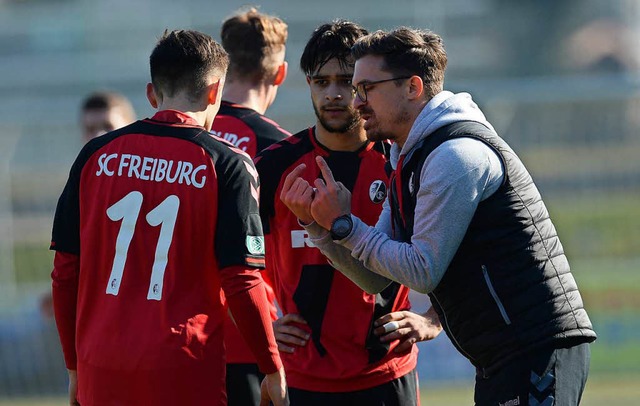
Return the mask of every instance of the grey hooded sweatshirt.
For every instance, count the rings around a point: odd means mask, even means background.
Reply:
[[[314,223],[305,227],[312,241],[331,262],[333,266],[368,293],[379,293],[393,280],[421,293],[429,293],[434,290],[444,275],[464,236],[479,203],[493,194],[503,182],[504,172],[500,158],[490,147],[478,140],[466,137],[448,140],[436,148],[427,158],[420,174],[420,184],[415,211],[414,230],[410,243],[395,241],[391,238],[392,232],[391,210],[387,197],[378,221],[374,227],[369,226],[352,214],[354,226],[350,235],[337,243],[332,240],[327,230]],[[391,165],[395,169],[400,157],[404,155],[406,163],[420,141],[445,125],[460,121],[475,121],[493,129],[468,93],[455,94],[444,90],[432,98],[417,117],[401,150],[397,143],[391,147]]]

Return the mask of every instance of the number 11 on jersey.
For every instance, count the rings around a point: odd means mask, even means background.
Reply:
[[[108,208],[106,214],[113,221],[122,221],[116,240],[116,249],[112,268],[105,293],[117,296],[120,288],[129,247],[134,234],[136,223],[139,216],[143,200],[142,194],[137,191],[133,191]],[[148,300],[161,300],[162,295],[164,275],[168,261],[168,254],[171,243],[180,202],[178,196],[170,195],[146,215],[146,220],[148,224],[155,227],[160,225],[161,229],[156,247],[147,297]]]

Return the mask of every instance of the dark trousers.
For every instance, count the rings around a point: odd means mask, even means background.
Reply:
[[[226,369],[226,380],[227,402],[228,406],[259,406],[260,402],[260,386],[264,375],[259,370],[257,364],[227,364]]]
[[[419,406],[419,399],[417,374],[414,370],[409,373],[399,378],[381,385],[363,390],[348,392],[339,392],[335,393],[307,391],[289,387],[289,393],[291,406],[358,406],[362,405],[371,406]]]
[[[476,375],[475,396],[475,404],[481,406],[517,406],[522,405],[539,406],[574,406],[579,404],[587,380],[590,361],[590,345],[586,343],[569,348],[547,348],[536,351],[512,361],[489,377],[484,377],[480,374]]]

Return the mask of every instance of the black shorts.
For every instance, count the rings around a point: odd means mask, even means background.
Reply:
[[[308,391],[289,387],[289,393],[291,406],[358,406],[362,405],[371,406],[419,406],[419,399],[417,374],[414,370],[409,373],[397,379],[378,386],[362,390],[350,392],[320,392]]]
[[[538,406],[549,406],[553,405],[574,406],[579,404],[587,379],[590,360],[590,345],[586,343],[569,348],[547,348],[535,351],[508,364],[487,378],[477,375],[475,389],[475,404],[481,406],[489,405],[494,406],[500,405],[509,406],[523,405]]]
[[[226,380],[227,402],[228,406],[259,406],[260,402],[260,386],[264,375],[259,370],[257,364],[227,364],[226,369]]]

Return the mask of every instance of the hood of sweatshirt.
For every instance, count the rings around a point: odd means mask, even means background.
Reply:
[[[414,122],[407,139],[401,150],[397,144],[393,144],[391,150],[391,164],[395,170],[400,155],[408,155],[420,141],[440,128],[451,123],[461,121],[474,121],[483,124],[493,130],[493,128],[477,105],[472,99],[471,95],[467,93],[459,93],[455,94],[449,91],[442,91],[433,97],[425,106]]]

